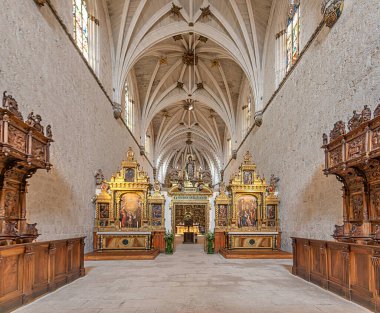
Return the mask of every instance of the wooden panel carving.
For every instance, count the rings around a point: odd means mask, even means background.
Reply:
[[[30,243],[5,246],[0,247],[0,312],[7,312],[29,302],[39,296],[84,275],[84,237],[71,239],[48,242]]]
[[[299,238],[293,238],[293,266],[292,273],[360,304],[376,312],[380,312],[380,300],[379,296],[380,286],[380,247],[376,246],[324,241]]]
[[[49,159],[49,148],[52,141],[51,125],[47,125],[45,137],[40,115],[29,114],[27,121],[23,121],[22,115],[19,111],[17,102],[12,96],[8,95],[4,91],[3,98],[3,106],[0,110],[0,182],[0,209],[0,228],[0,245],[30,242],[37,238],[38,232],[36,228],[36,224],[30,224],[26,223],[26,198],[27,180],[35,173],[37,169],[45,169],[49,170],[51,166]]]
[[[380,241],[380,228],[377,223],[380,219],[380,128],[380,104],[375,111],[376,113],[371,120],[371,111],[366,105],[360,114],[355,111],[348,123],[348,132],[346,132],[345,125],[341,120],[334,124],[334,128],[330,133],[330,141],[328,141],[328,136],[324,134],[322,147],[325,151],[325,168],[324,172],[326,175],[333,174],[343,183],[343,218],[344,224],[340,226],[337,225],[333,237],[339,241],[346,242],[352,242],[364,244],[378,244]]]

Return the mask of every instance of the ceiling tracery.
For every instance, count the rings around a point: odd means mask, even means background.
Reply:
[[[232,0],[228,1],[212,0],[170,0],[105,0],[109,14],[110,35],[113,39],[114,71],[115,101],[120,103],[123,88],[127,76],[132,74],[138,89],[139,106],[141,110],[139,133],[142,139],[149,129],[154,144],[153,161],[161,176],[165,175],[168,166],[185,153],[194,154],[204,166],[210,168],[216,182],[226,154],[225,141],[230,138],[235,145],[237,136],[237,121],[238,111],[241,107],[239,96],[243,85],[251,89],[256,108],[260,109],[262,64],[262,54],[265,46],[266,28],[271,12],[272,0]]]

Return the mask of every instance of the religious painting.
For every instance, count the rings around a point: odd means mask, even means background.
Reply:
[[[126,169],[125,170],[125,175],[124,180],[127,182],[134,182],[135,178],[135,169],[133,168],[128,168]]]
[[[152,220],[152,226],[162,226],[162,224],[161,220]]]
[[[138,228],[141,224],[141,218],[143,202],[140,196],[134,193],[126,193],[121,197],[120,204],[120,214],[119,218],[120,218],[121,227]]]
[[[267,205],[266,218],[269,219],[275,219],[276,217],[276,206],[274,205]]]
[[[239,198],[237,203],[238,219],[238,226],[241,227],[249,227],[256,226],[257,220],[257,214],[258,202],[256,196],[247,195]]]
[[[245,185],[249,185],[253,184],[253,178],[252,171],[244,171],[243,174],[243,182]]]
[[[152,207],[152,212],[151,210],[152,218],[152,226],[161,226],[162,224],[162,204],[153,204]]]
[[[105,218],[109,218],[109,204],[104,203],[100,203],[99,206],[99,216],[101,219]]]
[[[219,204],[218,207],[218,226],[227,226],[228,212],[228,208],[227,204]]]

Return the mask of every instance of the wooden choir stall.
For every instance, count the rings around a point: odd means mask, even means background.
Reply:
[[[154,259],[161,250],[162,253],[165,249],[164,235],[165,233],[164,214],[164,209],[165,201],[160,192],[160,187],[158,181],[154,185],[154,191],[151,196],[149,191],[150,187],[149,177],[140,167],[134,157],[134,153],[130,147],[127,153],[127,159],[122,162],[120,170],[109,181],[102,184],[100,193],[96,199],[96,211],[94,233],[94,252],[86,254],[86,260],[125,259]]]
[[[380,104],[376,109],[372,118],[370,110],[366,105],[360,115],[355,110],[353,116],[348,123],[348,133],[344,121],[338,121],[330,133],[330,141],[325,133],[323,137],[323,148],[325,152],[325,167],[324,174],[329,175],[335,175],[343,185],[343,225],[336,225],[333,235],[337,242],[298,238],[293,238],[293,251],[294,257],[293,270],[294,274],[365,306],[376,312],[380,312],[380,177]]]
[[[25,122],[19,110],[18,104],[14,98],[4,92],[3,97],[3,106],[0,110],[0,246],[0,312],[8,312],[32,300],[37,297],[84,275],[84,238],[75,238],[44,242],[35,242],[39,234],[35,224],[28,223],[26,218],[27,212],[26,198],[27,188],[27,182],[38,169],[50,170],[50,145],[53,141],[51,128],[49,124],[45,130],[41,123],[41,116],[30,113]]]
[[[252,155],[247,152],[237,174],[232,178],[228,187],[230,195],[228,197],[222,184],[220,189],[220,193],[215,200],[215,210],[216,214],[215,223],[215,251],[219,251],[225,258],[249,258],[256,256],[260,250],[261,255],[284,257],[289,257],[289,255],[280,251],[281,241],[281,234],[278,217],[278,206],[279,202],[276,189],[276,178],[272,175],[270,185],[267,184],[265,178],[261,178],[256,171],[256,165],[252,160]]]

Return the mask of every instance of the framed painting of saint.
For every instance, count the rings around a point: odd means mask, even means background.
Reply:
[[[276,206],[274,205],[267,205],[266,218],[269,219],[275,219],[276,217]]]
[[[243,174],[243,181],[244,185],[249,185],[253,184],[253,178],[252,171],[244,171]]]
[[[102,219],[109,218],[109,204],[105,203],[100,203],[99,206],[99,217]]]
[[[160,204],[153,204],[152,207],[152,218],[155,219],[161,219],[162,217],[162,205]]]
[[[228,214],[228,208],[227,204],[219,204],[218,207],[218,226],[227,226]]]
[[[135,169],[133,168],[126,168],[125,171],[125,175],[124,180],[127,182],[134,182],[135,180]]]
[[[258,202],[256,197],[251,195],[246,195],[239,198],[237,203],[238,223],[238,227],[251,227],[256,226],[257,222],[257,214]]]
[[[126,193],[122,195],[120,202],[120,208],[119,215],[120,223],[121,227],[134,228],[139,228],[141,225],[141,219],[143,202],[140,196],[134,193]]]

